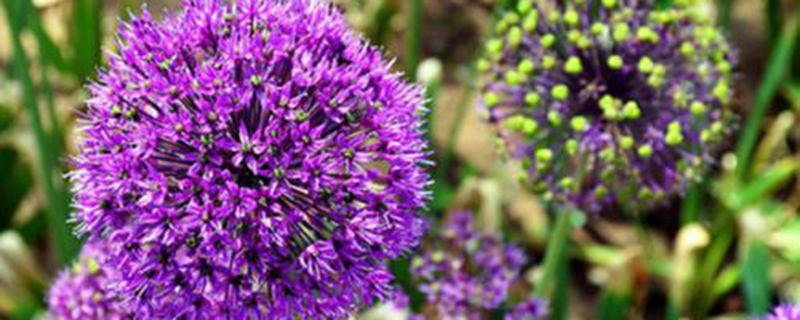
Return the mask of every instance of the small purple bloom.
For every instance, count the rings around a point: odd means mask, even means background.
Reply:
[[[102,258],[102,248],[97,244],[90,243],[84,246],[79,258],[70,269],[62,271],[53,284],[48,295],[49,318],[56,320],[110,320],[127,318],[123,309],[123,305],[110,291],[108,285],[114,271],[104,265]]]
[[[211,318],[286,319],[316,317],[343,318],[363,306],[385,298],[391,291],[392,277],[384,262],[402,255],[417,244],[425,228],[418,215],[429,197],[428,152],[421,128],[423,91],[391,71],[380,51],[349,30],[340,13],[324,1],[300,0],[185,0],[183,11],[158,23],[146,10],[121,25],[116,42],[117,51],[108,53],[109,66],[89,88],[91,97],[82,113],[80,153],[74,160],[77,169],[70,174],[75,188],[75,218],[79,223],[79,232],[108,244],[108,262],[123,271],[113,284],[117,294],[127,299],[137,315],[153,318]]]
[[[786,303],[778,306],[774,308],[772,312],[767,318],[767,320],[800,320],[800,305]]]
[[[509,288],[521,282],[521,271],[527,260],[523,251],[516,246],[505,244],[497,237],[482,232],[475,227],[471,212],[458,212],[451,215],[438,235],[433,238],[422,253],[412,259],[411,273],[418,280],[420,289],[427,297],[427,301],[439,317],[446,319],[483,319],[488,312],[499,307],[509,300]],[[511,314],[523,319],[533,318],[538,319],[544,316],[544,303],[537,299],[531,299],[510,307]]]
[[[595,212],[618,205],[643,210],[661,204],[670,197],[682,194],[691,181],[699,178],[714,160],[713,155],[724,142],[732,115],[727,107],[732,99],[734,55],[724,36],[705,19],[678,5],[666,10],[655,10],[653,1],[614,0],[558,1],[522,0],[515,11],[507,13],[495,26],[495,38],[487,42],[486,55],[478,64],[478,69],[486,75],[481,106],[498,130],[504,147],[511,156],[521,162],[529,187],[546,198],[570,203],[586,211]]]
[[[532,320],[543,319],[547,314],[547,305],[543,300],[535,298],[531,298],[519,303],[511,308],[508,312],[505,317],[506,320]]]

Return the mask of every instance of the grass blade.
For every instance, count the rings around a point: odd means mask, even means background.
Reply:
[[[77,78],[82,82],[86,81],[94,72],[101,60],[102,20],[102,0],[74,0],[74,7],[72,39],[74,54],[73,60],[74,70]]]
[[[796,44],[800,15],[795,14],[789,21],[781,36],[778,40],[772,53],[760,87],[757,92],[754,105],[750,113],[742,136],[736,151],[737,158],[736,177],[741,181],[748,179],[749,172],[751,161],[758,137],[761,125],[765,117],[770,104],[787,72],[791,64],[791,60],[793,49]]]
[[[742,281],[745,298],[748,311],[753,316],[760,316],[766,314],[769,308],[770,302],[769,263],[769,253],[766,245],[758,241],[752,241],[747,248],[744,255],[744,261],[742,261]]]
[[[781,28],[782,24],[781,17],[781,13],[782,9],[780,0],[767,0],[765,7],[767,34],[770,46],[770,49],[774,49],[780,35]]]
[[[731,18],[731,14],[733,5],[736,0],[718,0],[719,9],[718,14],[717,20],[718,26],[725,30],[729,29]]]
[[[567,211],[555,213],[556,217],[555,226],[552,232],[548,238],[548,243],[545,256],[542,276],[541,280],[537,284],[534,292],[536,296],[545,297],[550,290],[554,280],[558,275],[559,270],[562,266],[562,260],[567,260],[567,253],[569,242],[569,237],[571,233],[572,217],[573,213]]]
[[[627,317],[630,306],[630,298],[628,295],[619,293],[612,290],[607,289],[602,294],[599,300],[596,319],[601,320],[611,320],[626,319]]]
[[[59,150],[52,148],[49,138],[43,127],[37,100],[36,89],[32,80],[28,64],[28,58],[22,43],[21,34],[25,26],[24,18],[30,16],[30,12],[26,12],[28,8],[22,1],[4,1],[5,10],[11,29],[13,52],[13,60],[12,60],[14,75],[21,83],[23,88],[23,100],[36,140],[36,145],[39,156],[39,161],[44,189],[50,204],[48,220],[53,235],[52,242],[56,252],[57,260],[62,264],[69,263],[78,252],[78,240],[73,236],[71,228],[67,223],[68,213],[68,199],[65,192],[60,190],[63,185],[63,179],[60,184],[55,178],[62,176],[54,164],[58,163],[60,154]]]
[[[411,7],[409,15],[409,32],[407,64],[406,74],[410,81],[412,82],[416,81],[416,75],[421,56],[422,42],[422,29],[423,25],[422,20],[424,5],[423,0],[411,0]]]

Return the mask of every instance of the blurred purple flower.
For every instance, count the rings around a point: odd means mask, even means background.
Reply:
[[[481,105],[497,128],[509,154],[522,162],[525,174],[524,178],[533,190],[551,199],[568,202],[586,211],[595,212],[616,204],[638,209],[653,207],[673,196],[682,194],[690,181],[698,179],[714,160],[713,155],[724,141],[732,116],[727,107],[731,101],[732,70],[735,58],[726,40],[707,20],[679,6],[664,10],[654,10],[654,0],[592,0],[571,2],[522,0],[515,11],[507,13],[495,26],[496,38],[487,42],[485,58],[478,63],[479,70],[487,75]]]
[[[60,273],[51,287],[48,296],[49,313],[48,318],[56,320],[104,320],[127,319],[126,314],[123,310],[123,305],[110,291],[108,287],[110,278],[113,277],[113,270],[105,266],[102,260],[102,247],[94,242],[85,245],[78,259],[70,269],[65,270]]]
[[[425,228],[417,214],[429,198],[428,153],[421,129],[422,88],[405,83],[382,59],[381,52],[350,31],[340,13],[324,2],[305,0],[278,1],[244,0],[185,0],[183,12],[157,23],[146,10],[122,24],[117,41],[117,53],[108,53],[109,66],[90,87],[91,98],[82,114],[80,153],[74,160],[77,169],[70,175],[74,183],[79,232],[108,243],[108,261],[123,271],[114,287],[128,299],[138,316],[157,318],[264,318],[279,319],[317,317],[340,318],[389,294],[393,278],[383,262],[398,257],[416,245]]]
[[[767,320],[800,320],[800,305],[786,303],[778,306],[774,308],[772,312],[767,318]]]
[[[508,292],[511,286],[520,282],[520,274],[527,258],[523,251],[516,246],[505,244],[497,237],[482,232],[475,227],[471,212],[458,212],[451,215],[438,235],[433,238],[423,252],[412,259],[411,273],[420,284],[420,289],[427,297],[428,302],[439,316],[445,319],[457,318],[462,319],[482,319],[487,312],[497,308],[509,300]],[[511,314],[522,319],[526,317],[539,319],[544,316],[544,302],[537,299],[532,299],[511,307]]]

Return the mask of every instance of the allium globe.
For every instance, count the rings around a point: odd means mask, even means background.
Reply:
[[[570,203],[583,210],[594,212],[616,205],[624,205],[636,210],[650,208],[684,192],[689,182],[697,178],[714,162],[713,155],[731,129],[728,122],[733,116],[727,108],[732,98],[734,56],[728,43],[710,22],[680,6],[662,10],[655,10],[655,0],[580,0],[564,2],[555,0],[521,0],[516,10],[505,15],[495,26],[495,37],[486,43],[486,56],[477,66],[486,76],[481,105],[497,128],[510,156],[521,160],[525,174],[524,181],[547,198]]]
[[[84,246],[78,259],[71,268],[61,272],[55,280],[51,287],[47,297],[49,309],[47,318],[55,320],[110,320],[127,319],[128,314],[124,310],[124,306],[108,287],[115,271],[102,264],[103,246],[96,243],[90,243]]]
[[[512,286],[522,284],[521,272],[527,261],[526,255],[519,247],[503,243],[499,237],[485,233],[475,226],[471,212],[461,211],[453,214],[448,218],[439,234],[433,237],[421,253],[412,259],[411,272],[419,284],[419,289],[426,295],[431,311],[440,319],[485,319],[488,313],[504,304],[509,308],[508,319],[542,319],[546,313],[546,305],[544,301],[532,297],[516,303],[510,303],[509,291]]]
[[[340,13],[324,1],[300,0],[186,0],[181,13],[156,22],[145,8],[139,17],[133,16],[119,29],[115,53],[108,53],[108,67],[89,88],[91,97],[82,115],[80,153],[74,160],[75,219],[81,232],[109,244],[108,262],[122,272],[114,287],[131,305],[138,316],[153,318],[342,318],[390,293],[393,279],[384,262],[399,256],[417,244],[424,227],[417,213],[428,200],[427,147],[421,131],[422,89],[407,83],[384,62],[380,51],[349,30]]]

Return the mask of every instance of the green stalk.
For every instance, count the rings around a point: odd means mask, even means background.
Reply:
[[[59,190],[59,185],[55,180],[56,175],[60,176],[60,172],[52,165],[58,162],[59,152],[51,147],[48,136],[43,127],[37,101],[36,90],[31,77],[27,57],[21,39],[21,34],[24,28],[26,14],[21,1],[4,1],[7,16],[11,29],[13,52],[13,68],[15,77],[20,80],[24,90],[23,101],[35,136],[37,150],[39,154],[39,163],[45,192],[50,204],[48,219],[53,236],[51,240],[56,253],[57,261],[63,265],[69,263],[77,254],[79,245],[77,240],[73,235],[71,229],[66,222],[68,217],[68,203],[64,197],[65,193]]]
[[[767,313],[770,305],[770,298],[769,267],[770,261],[769,250],[765,244],[757,240],[751,240],[746,246],[741,258],[742,278],[742,288],[744,292],[745,300],[749,314],[755,317],[763,315]]]
[[[800,14],[794,14],[779,38],[772,53],[760,87],[757,92],[755,102],[747,121],[744,132],[737,148],[737,164],[735,174],[739,181],[744,181],[748,179],[751,162],[761,126],[772,100],[779,88],[790,67],[793,49],[796,44]]]
[[[780,0],[766,0],[765,9],[767,32],[770,48],[770,49],[774,49],[780,35],[782,23],[781,19],[781,15],[782,9]]]
[[[411,7],[409,15],[409,30],[407,66],[406,73],[410,81],[412,82],[416,81],[416,75],[421,56],[422,38],[422,23],[423,7],[424,5],[423,0],[411,0]]]
[[[718,18],[717,22],[719,27],[726,30],[729,29],[731,18],[731,14],[733,5],[736,0],[718,0],[719,10]]]
[[[86,82],[93,74],[96,67],[100,64],[101,58],[102,26],[102,0],[74,0],[74,8],[72,38],[74,56],[73,63],[76,76],[80,82]]]
[[[567,260],[567,253],[569,242],[569,237],[571,233],[571,222],[572,212],[559,212],[554,215],[556,215],[555,228],[548,238],[543,270],[542,277],[536,286],[534,292],[535,296],[544,297],[550,292],[553,281],[558,275],[559,269],[562,265],[562,260]]]

